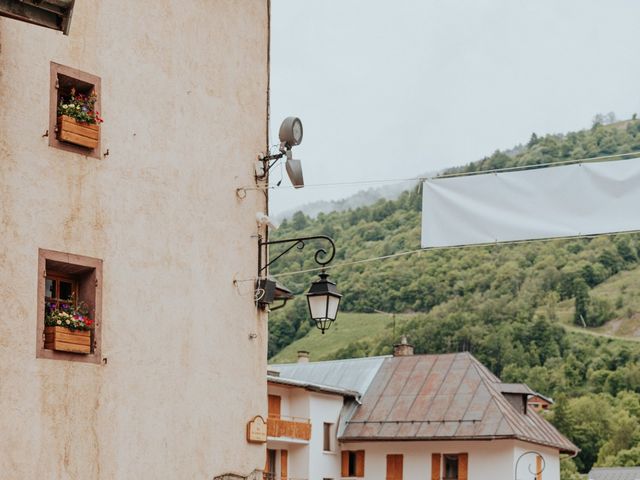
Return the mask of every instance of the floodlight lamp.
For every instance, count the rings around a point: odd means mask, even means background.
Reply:
[[[301,120],[297,117],[292,116],[285,118],[281,125],[279,132],[279,137],[281,144],[280,149],[283,151],[290,150],[293,146],[297,146],[301,143],[303,136],[303,128]]]
[[[302,170],[301,161],[297,159],[293,159],[290,150],[287,153],[287,159],[285,163],[286,171],[291,183],[296,189],[304,187],[303,171]]]

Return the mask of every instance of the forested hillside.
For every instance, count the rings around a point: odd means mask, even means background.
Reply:
[[[640,275],[640,236],[636,234],[538,242],[523,244],[426,251],[374,261],[341,266],[347,263],[419,249],[421,193],[417,190],[405,192],[395,201],[383,201],[354,210],[318,215],[315,221],[298,212],[273,235],[278,238],[325,233],[334,238],[338,249],[330,274],[344,295],[341,312],[416,312],[396,333],[406,332],[419,354],[469,350],[506,382],[527,382],[532,388],[559,400],[552,415],[558,427],[583,449],[574,462],[581,472],[595,464],[640,464],[640,450],[636,446],[640,437],[640,343],[611,340],[567,331],[558,319],[558,306],[571,305],[575,325],[600,326],[621,313],[634,317],[638,303],[634,294],[613,293],[596,287],[622,272]],[[634,120],[563,135],[533,136],[528,144],[508,154],[500,152],[457,170],[472,171],[549,163],[640,150],[640,122]],[[298,296],[289,306],[270,315],[270,357],[297,338],[305,336],[310,328],[304,296]],[[341,357],[389,353],[395,339],[389,329],[357,339],[334,354]],[[273,274],[314,268],[312,244],[303,251],[287,255],[274,265]],[[305,291],[314,274],[282,275],[279,280],[297,293]],[[571,478],[569,461],[562,478]],[[590,410],[597,404],[599,415]]]

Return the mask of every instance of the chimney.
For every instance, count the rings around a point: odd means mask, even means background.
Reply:
[[[309,353],[310,352],[301,350],[297,352],[297,363],[309,363]]]
[[[394,344],[394,357],[405,356],[412,356],[414,353],[414,346],[408,343],[406,335],[402,335],[400,344]]]

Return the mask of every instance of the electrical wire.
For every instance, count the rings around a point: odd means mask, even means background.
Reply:
[[[449,246],[424,248],[375,257],[359,260],[350,261],[324,267],[318,267],[290,272],[285,272],[269,275],[276,278],[333,269],[360,264],[366,263],[409,255],[417,253],[429,252],[447,249],[448,250],[463,249],[483,247],[498,247],[531,243],[534,242],[544,242],[577,239],[591,239],[603,236],[637,234],[640,230],[632,230],[634,231],[616,232],[598,234],[582,235],[567,237],[559,237],[539,239],[533,239],[513,241],[471,245]]]
[[[304,188],[334,187],[356,185],[369,185],[385,183],[421,182],[429,180],[436,180],[455,177],[473,176],[483,174],[493,174],[551,167],[582,163],[587,163],[608,160],[612,160],[640,154],[640,150],[626,153],[608,155],[567,160],[563,161],[503,168],[499,169],[455,173],[427,176],[421,176],[406,178],[402,178],[371,180],[333,182],[305,185]],[[240,190],[247,191],[254,190],[272,190],[286,188],[297,188],[292,185],[282,185],[278,186],[249,186],[237,188]],[[626,158],[626,160],[638,159],[640,156],[630,158]]]

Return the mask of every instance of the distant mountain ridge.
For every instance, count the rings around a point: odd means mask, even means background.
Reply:
[[[370,205],[381,199],[390,200],[396,200],[401,194],[401,193],[414,187],[418,184],[418,180],[414,180],[362,190],[350,196],[340,200],[310,202],[299,207],[282,212],[274,216],[278,222],[290,218],[299,211],[301,211],[310,218],[316,218],[319,213],[340,212]]]
[[[292,218],[294,214],[300,211],[311,218],[315,218],[321,213],[340,212],[361,207],[369,206],[380,200],[395,200],[404,192],[413,189],[420,182],[420,178],[436,176],[446,172],[458,170],[465,167],[452,167],[437,171],[433,171],[415,176],[415,180],[409,180],[378,187],[372,187],[358,192],[340,200],[322,201],[311,202],[292,209],[286,210],[275,215],[274,218],[277,222]],[[514,157],[526,149],[525,145],[520,144],[508,150],[501,153],[510,157]]]

